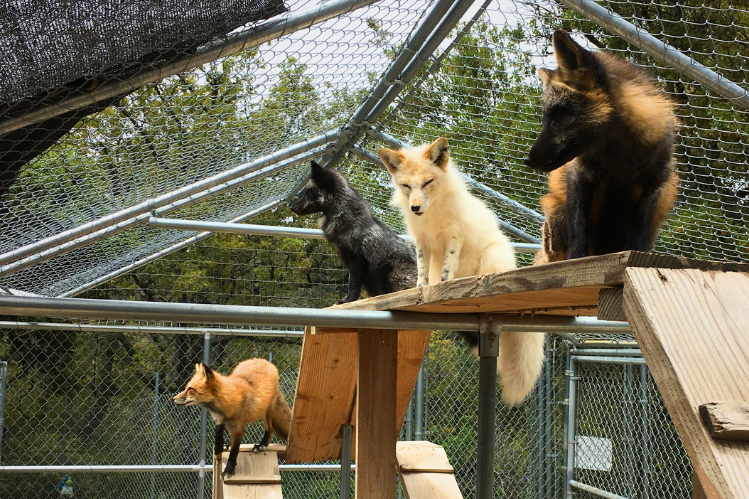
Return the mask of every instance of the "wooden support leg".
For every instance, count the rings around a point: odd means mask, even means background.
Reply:
[[[396,421],[397,361],[398,332],[386,330],[358,330],[358,357],[359,361],[357,398],[358,404],[356,431],[356,455],[355,498],[360,499],[391,499],[395,498],[396,482],[396,442],[398,437]]]
[[[692,485],[693,489],[692,495],[692,499],[707,499],[707,497],[696,473],[693,472],[692,479]]]

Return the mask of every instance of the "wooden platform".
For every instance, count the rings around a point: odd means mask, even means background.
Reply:
[[[407,499],[463,499],[462,495],[454,475],[454,471],[443,448],[433,443],[425,441],[407,442],[397,442],[396,454],[399,474]]]
[[[242,445],[238,455],[234,475],[224,478],[221,474],[229,455],[228,451],[219,456],[214,456],[213,499],[282,499],[281,480],[278,462],[279,457],[284,455],[286,446],[272,444],[263,452],[253,452],[254,445]]]
[[[695,367],[712,363],[717,376],[733,374],[737,368],[727,366],[725,359],[749,366],[749,349],[738,348],[740,329],[733,323],[741,318],[725,312],[720,321],[706,322],[702,319],[689,326],[709,345],[699,357],[678,357],[684,371],[678,375],[667,369],[656,376],[657,371],[672,362],[659,341],[672,341],[651,331],[649,340],[644,339],[649,327],[659,334],[668,331],[672,338],[692,338],[683,331],[669,330],[669,326],[683,324],[675,315],[695,312],[705,305],[707,298],[685,297],[685,305],[679,305],[680,295],[671,296],[674,303],[663,308],[650,308],[655,299],[649,291],[657,282],[637,287],[637,299],[632,276],[667,271],[676,276],[730,275],[725,273],[749,272],[749,265],[706,261],[634,252],[623,252],[608,255],[522,268],[504,273],[465,278],[358,301],[336,307],[351,310],[400,310],[441,313],[464,313],[539,314],[569,316],[583,315],[596,316],[600,310],[608,318],[622,318],[629,317],[641,340],[648,364],[655,363],[654,376],[670,410],[696,410],[694,403],[714,402],[726,390],[710,388],[711,396],[693,394],[686,381],[700,373]],[[291,463],[339,459],[341,452],[341,425],[350,424],[359,429],[366,426],[366,434],[354,434],[359,460],[357,464],[357,498],[392,498],[395,490],[395,443],[429,338],[428,331],[317,330],[308,327],[305,334],[286,460]],[[709,499],[748,498],[749,493],[731,477],[719,479],[720,467],[728,463],[715,448],[733,449],[725,453],[747,459],[745,449],[738,444],[706,442],[702,433],[693,427],[695,420],[690,412],[680,424],[675,416],[680,433],[689,426],[692,436],[682,435],[686,442],[695,439],[690,452]],[[724,290],[725,306],[745,315],[749,314],[749,302]],[[723,395],[749,400],[749,381],[735,376],[731,390]],[[749,478],[749,469],[737,465],[738,469]],[[707,339],[717,334],[723,343]],[[743,387],[735,390],[735,382]],[[357,402],[364,410],[357,411]],[[636,317],[637,306],[642,309]]]

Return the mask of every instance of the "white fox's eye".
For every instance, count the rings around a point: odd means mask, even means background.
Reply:
[[[424,188],[426,187],[434,181],[434,179],[431,179],[427,181],[423,184],[422,183],[422,188]]]
[[[411,190],[411,189],[410,185],[406,184],[401,184],[401,186],[409,190]]]

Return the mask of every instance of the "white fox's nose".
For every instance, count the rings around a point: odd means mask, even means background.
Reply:
[[[420,208],[420,205],[411,205],[411,211],[415,213],[419,212]]]

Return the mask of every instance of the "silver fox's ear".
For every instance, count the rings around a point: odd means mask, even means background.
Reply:
[[[437,166],[442,169],[446,167],[450,158],[447,140],[443,137],[440,137],[430,144],[425,151],[425,156]]]
[[[402,165],[405,158],[402,153],[386,148],[381,148],[378,152],[379,157],[380,157],[384,164],[391,174],[395,174]]]
[[[556,30],[552,38],[555,56],[559,68],[554,71],[548,71],[548,82],[544,80],[545,84],[551,83],[565,86],[574,90],[585,92],[596,88],[597,84],[593,69],[596,64],[593,54],[574,41],[566,31]],[[545,75],[541,75],[542,81]]]

